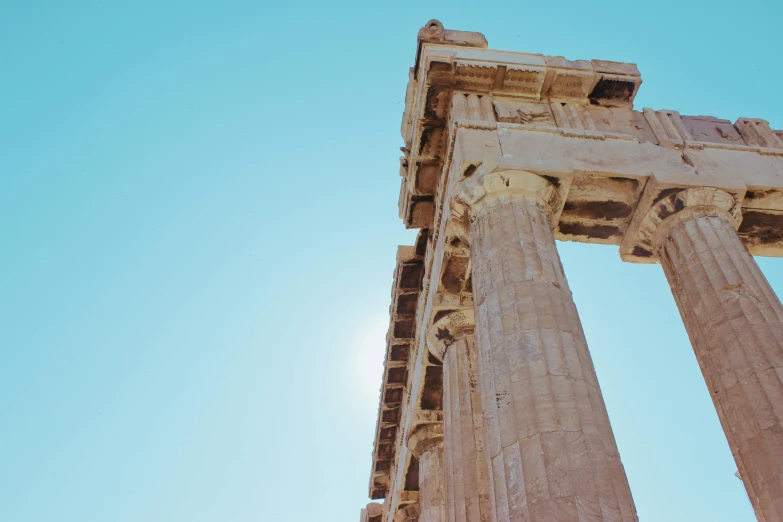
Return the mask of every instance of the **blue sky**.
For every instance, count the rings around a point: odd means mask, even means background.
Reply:
[[[783,5],[775,1],[716,2],[710,1],[507,3],[412,2],[379,3],[149,2],[5,2],[0,3],[0,414],[0,520],[11,522],[281,522],[357,520],[366,497],[396,245],[414,241],[397,217],[399,132],[408,69],[413,63],[417,29],[434,17],[450,28],[484,32],[492,48],[638,63],[644,80],[636,105],[729,118],[760,117],[783,129],[779,29]],[[622,264],[615,247],[560,243],[561,255],[584,325],[641,520],[653,522],[741,522],[755,520],[660,266]],[[783,295],[783,262],[759,258],[760,265],[779,295]]]

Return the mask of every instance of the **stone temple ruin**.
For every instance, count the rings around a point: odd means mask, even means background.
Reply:
[[[669,282],[742,479],[759,521],[783,521],[783,308],[751,255],[783,256],[783,135],[758,118],[740,118],[736,122],[703,116],[684,116],[673,110],[632,109],[642,77],[634,64],[489,50],[483,34],[448,30],[434,20],[419,31],[415,62],[410,71],[402,129],[400,216],[407,227],[420,229],[414,246],[398,248],[386,355],[369,490],[373,502],[361,511],[362,522],[440,521],[629,522],[638,517],[576,309],[558,255],[555,239],[618,245],[623,262],[660,263]]]

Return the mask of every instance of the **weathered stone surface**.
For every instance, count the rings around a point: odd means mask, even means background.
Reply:
[[[526,168],[514,161],[565,162],[574,174],[574,187],[580,189],[568,196],[562,219],[557,221],[556,238],[619,245],[647,180],[653,172],[662,183],[710,185],[730,192],[738,186],[752,191],[742,208],[753,209],[753,219],[740,233],[754,254],[783,255],[783,234],[776,233],[783,222],[783,132],[771,129],[767,121],[755,118],[739,118],[735,123],[708,116],[685,116],[674,110],[632,109],[632,103],[642,80],[635,65],[603,61],[570,60],[533,54],[497,52],[479,46],[429,46],[420,43],[415,73],[406,98],[403,136],[406,142],[400,208],[401,216],[408,226],[434,228],[442,185],[438,176],[457,159],[454,140],[462,134],[479,134],[459,160],[468,161],[459,170],[486,157],[508,162],[507,168]],[[625,252],[624,260],[649,263],[649,258]],[[500,140],[500,147],[484,150],[486,143]]]
[[[654,249],[670,284],[733,454],[759,520],[768,522],[783,520],[783,307],[735,230],[736,218],[721,208],[702,205],[683,209],[663,222],[656,234]]]
[[[406,504],[401,506],[395,513],[393,518],[393,522],[417,522],[419,519],[419,506],[417,502],[412,504]]]
[[[366,507],[361,510],[361,514],[360,519],[361,522],[382,522],[383,514],[384,510],[382,504],[375,502],[369,502]]]
[[[427,343],[431,354],[443,362],[444,374],[444,459],[446,495],[446,517],[449,522],[494,522],[494,504],[488,458],[484,449],[483,412],[480,390],[474,332],[474,314],[472,308],[454,311],[435,322],[427,333]]]
[[[553,192],[540,183],[532,184],[526,172],[522,177],[531,187],[530,192],[507,192],[501,189],[482,195],[471,207],[473,218],[470,228],[476,316],[476,334],[485,418],[485,442],[491,461],[497,520],[564,521],[636,521],[636,512],[574,303],[557,253],[547,201]]]
[[[641,257],[645,257],[648,262],[657,262],[658,258],[653,255],[653,238],[661,223],[677,212],[687,207],[707,206],[720,209],[730,214],[735,225],[741,221],[740,206],[744,193],[744,188],[736,188],[730,192],[709,186],[687,185],[681,183],[677,185],[659,181],[654,175],[648,183],[620,250],[622,259]]]
[[[409,436],[407,444],[414,457],[419,460],[419,522],[445,522],[445,499],[443,455],[443,423],[430,423],[417,426]]]
[[[447,30],[432,20],[419,33],[414,66],[410,71],[402,126],[400,216],[407,227],[422,229],[414,247],[403,247],[396,274],[370,490],[372,498],[384,498],[384,521],[414,519],[427,498],[423,517],[432,517],[432,493],[416,490],[436,466],[446,473],[444,497],[448,506],[468,505],[466,452],[457,449],[457,431],[451,431],[463,411],[460,363],[450,364],[449,347],[456,344],[444,334],[432,342],[433,326],[448,315],[475,307],[486,450],[492,459],[490,486],[496,520],[635,520],[634,507],[582,331],[554,245],[554,239],[619,245],[623,261],[656,264],[667,247],[655,247],[664,235],[682,252],[697,239],[669,228],[702,208],[714,213],[689,220],[707,219],[715,231],[732,237],[719,240],[731,263],[719,256],[702,263],[702,250],[665,268],[668,276],[690,269],[690,291],[678,290],[684,297],[704,300],[698,314],[686,319],[690,329],[713,323],[712,311],[727,318],[725,324],[748,323],[718,347],[711,330],[701,332],[706,341],[691,334],[697,354],[735,356],[747,337],[769,358],[771,367],[733,375],[738,380],[758,378],[760,388],[726,384],[718,410],[761,520],[776,520],[782,488],[777,482],[783,451],[774,437],[781,400],[769,380],[775,347],[774,296],[759,280],[749,253],[735,254],[743,244],[755,255],[783,256],[783,133],[758,118],[739,118],[735,123],[708,116],[686,116],[675,111],[632,108],[642,78],[634,64],[489,50],[482,34]],[[446,423],[446,451],[421,461],[407,443],[422,424]],[[758,280],[724,292],[709,277],[733,272]],[[449,521],[463,515],[449,507]],[[728,375],[728,365],[709,370]],[[446,332],[461,340],[463,329]],[[746,361],[757,361],[745,347]],[[699,268],[712,275],[694,275]],[[720,227],[711,220],[725,218]]]
[[[391,322],[387,336],[387,349],[385,361],[375,445],[373,456],[373,468],[370,484],[370,499],[385,499],[389,486],[391,469],[397,453],[397,440],[401,418],[401,411],[409,375],[409,364],[412,344],[415,336],[416,313],[420,294],[423,274],[423,265],[422,256],[417,254],[414,247],[398,247],[397,261],[392,288],[392,303],[390,307]]]
[[[487,457],[484,446],[483,421],[483,408],[478,380],[478,364],[474,336],[468,336],[455,341],[446,353],[444,363],[444,413],[447,499],[447,519],[451,522],[490,522],[494,520],[492,506],[494,501]]]

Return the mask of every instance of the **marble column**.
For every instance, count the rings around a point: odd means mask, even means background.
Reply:
[[[556,249],[551,213],[558,207],[559,195],[550,181],[529,172],[504,170],[476,174],[462,182],[456,197],[469,207],[469,238],[472,261],[472,279],[481,390],[484,406],[484,432],[486,449],[490,456],[497,521],[564,522],[629,522],[638,520],[626,475],[622,465],[581,325]]]
[[[668,217],[658,226],[653,239],[653,247],[666,275],[727,438],[758,519],[766,522],[783,521],[783,307],[754,260],[735,231],[739,215],[732,196],[713,189],[690,189],[677,196],[676,208],[681,210]],[[697,201],[699,205],[688,205],[688,201]]]
[[[416,426],[412,431],[407,442],[409,450],[419,460],[419,522],[445,522],[445,494],[443,465],[444,461],[443,450],[443,423],[429,423]]]
[[[445,480],[446,494],[446,518],[448,522],[494,522],[492,504],[493,498],[488,465],[483,439],[483,409],[478,381],[478,364],[475,346],[473,310],[464,310],[450,313],[433,324],[428,331],[427,342],[430,353],[443,362],[444,375],[443,386]]]

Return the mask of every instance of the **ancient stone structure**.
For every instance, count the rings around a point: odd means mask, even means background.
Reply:
[[[671,110],[632,109],[642,79],[635,65],[489,50],[482,34],[447,30],[433,20],[420,30],[414,65],[410,72],[402,130],[400,215],[407,227],[421,229],[414,247],[399,247],[392,295],[391,318],[370,485],[371,502],[362,512],[362,521],[493,522],[626,522],[638,519],[583,331],[556,248],[555,239],[618,245],[623,261],[661,264],[671,286],[744,483],[759,521],[783,521],[783,308],[750,254],[783,256],[783,131],[773,131],[764,119],[742,118],[734,123],[711,117],[688,117]]]

